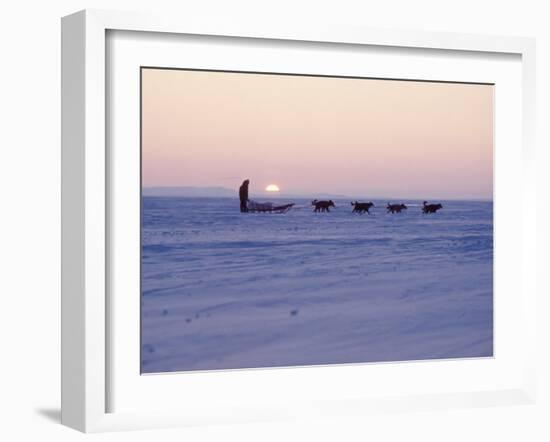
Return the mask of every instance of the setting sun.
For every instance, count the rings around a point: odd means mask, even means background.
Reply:
[[[268,192],[279,192],[279,190],[280,190],[278,186],[274,184],[271,184],[267,186],[265,190]]]

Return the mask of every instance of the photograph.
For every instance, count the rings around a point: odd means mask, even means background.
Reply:
[[[142,374],[177,372],[480,358],[494,357],[493,220],[494,83],[473,83],[270,72],[223,71],[142,66],[140,74],[141,214],[140,366]]]

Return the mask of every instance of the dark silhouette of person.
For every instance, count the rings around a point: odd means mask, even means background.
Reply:
[[[248,193],[249,181],[247,178],[242,184],[239,189],[240,207],[240,211],[244,213],[249,211],[248,210],[247,206],[248,198]]]

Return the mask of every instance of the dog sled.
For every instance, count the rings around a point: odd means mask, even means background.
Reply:
[[[281,205],[276,205],[270,202],[264,202],[262,203],[253,201],[249,201],[247,205],[248,212],[253,213],[285,213],[289,211],[294,205],[294,203],[292,203]]]

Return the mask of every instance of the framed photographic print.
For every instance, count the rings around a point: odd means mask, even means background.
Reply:
[[[225,26],[137,14],[85,11],[63,18],[63,368],[62,421],[82,431],[172,426],[445,407],[479,406],[531,402],[535,389],[533,356],[535,297],[533,255],[535,213],[529,204],[535,180],[530,172],[533,144],[534,44],[531,39],[338,28],[273,29],[233,23]],[[509,211],[510,200],[523,209]]]

